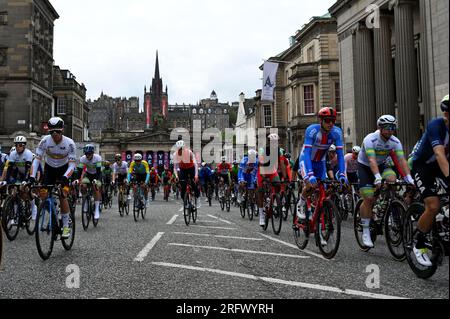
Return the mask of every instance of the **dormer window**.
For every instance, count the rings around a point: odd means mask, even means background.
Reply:
[[[202,109],[200,109],[199,114],[204,114],[204,110]]]
[[[194,108],[192,112],[195,116],[197,114],[197,110],[195,109]]]

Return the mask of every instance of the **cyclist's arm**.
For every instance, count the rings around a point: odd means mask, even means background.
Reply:
[[[143,162],[146,172],[146,177],[145,184],[148,184],[150,177],[150,171],[148,163],[145,161]]]
[[[8,181],[11,176],[13,168],[15,167],[15,162],[11,161],[12,160],[7,160],[7,161],[4,168],[5,175],[5,179],[4,180]]]
[[[71,142],[69,145],[68,164],[68,168],[64,174],[64,177],[68,179],[71,177],[76,167],[76,147],[74,142]]]
[[[448,179],[449,175],[449,163],[447,157],[446,158],[445,147],[442,145],[438,145],[433,148],[433,150],[436,156],[436,159],[441,170],[445,177]]]
[[[336,130],[336,138],[335,142],[336,148],[336,153],[338,161],[338,167],[340,175],[341,176],[345,176],[346,174],[345,156],[344,151],[343,136],[342,131],[343,130],[340,129]]]
[[[197,160],[196,160],[194,155],[192,151],[191,150],[191,154],[195,169],[195,178],[198,178],[198,165]]]
[[[311,160],[313,141],[315,136],[315,132],[312,128],[308,128],[305,134],[304,151],[304,162],[306,167],[306,172],[308,175],[307,179],[310,177],[314,175],[314,173],[312,167],[312,160]]]
[[[103,179],[102,178],[103,173],[102,172],[102,166],[101,162],[98,162],[96,165],[96,178],[94,179],[99,180]]]
[[[376,154],[375,149],[373,143],[369,139],[365,139],[363,145],[364,143],[364,148],[366,156],[367,156],[370,168],[375,177],[375,178],[380,180],[382,178],[379,170],[378,165],[376,158]]]
[[[127,180],[129,183],[131,179],[131,175],[134,169],[135,164],[134,160],[130,165],[127,176]]]
[[[27,161],[25,164],[25,180],[28,180],[31,172],[32,161]]]

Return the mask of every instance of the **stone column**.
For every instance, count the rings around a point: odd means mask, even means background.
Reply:
[[[385,13],[381,13],[379,28],[374,28],[374,47],[375,75],[376,109],[376,117],[387,114],[395,115],[395,80],[393,67],[392,63],[391,44],[390,16]]]
[[[429,37],[428,16],[428,10],[429,0],[419,0],[420,10],[420,25],[421,23],[420,31],[421,35],[420,42],[420,57],[421,69],[422,95],[422,99],[424,114],[424,126],[435,117],[434,107],[434,103],[430,101],[434,99],[430,93],[430,87],[434,87],[434,83],[432,83],[429,74],[429,65],[428,61],[429,57],[428,52],[429,48],[428,41]]]
[[[375,99],[374,66],[372,35],[371,31],[361,24],[360,24],[356,32],[355,43],[355,60],[354,64],[355,86],[355,105],[356,135],[358,141],[362,141],[366,135],[376,130],[376,108]]]
[[[418,102],[418,89],[417,66],[414,43],[413,9],[416,2],[399,0],[396,5],[394,10],[395,18],[395,37],[396,47],[395,70],[397,87],[396,88],[398,108],[398,112],[399,130],[398,135],[403,145],[405,152],[409,153],[420,137],[419,126],[419,120],[420,112]]]

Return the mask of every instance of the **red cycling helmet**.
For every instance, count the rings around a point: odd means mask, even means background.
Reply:
[[[325,107],[321,109],[318,114],[318,117],[322,119],[325,118],[331,118],[336,119],[337,117],[337,113],[335,109],[331,107]]]

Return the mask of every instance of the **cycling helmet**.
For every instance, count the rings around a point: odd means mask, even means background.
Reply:
[[[354,146],[352,149],[352,152],[358,154],[360,153],[361,149],[362,148],[358,146]]]
[[[111,165],[112,164],[108,161],[105,161],[104,164],[105,167],[107,167]]]
[[[26,137],[22,136],[18,136],[14,138],[14,144],[26,144],[27,142],[27,141]]]
[[[235,160],[233,160],[233,165],[237,165],[237,161]]]
[[[202,162],[201,166],[204,167],[206,166],[206,162]]]
[[[138,153],[137,152],[134,156],[134,160],[137,161],[142,161],[143,158],[142,154]]]
[[[325,107],[321,109],[318,114],[319,118],[323,119],[326,118],[331,118],[336,119],[337,117],[337,113],[335,109],[331,107]]]
[[[441,108],[442,112],[449,112],[449,95],[446,95],[441,102]]]
[[[92,154],[95,152],[95,147],[93,145],[89,144],[85,146],[84,149],[84,153],[85,155]]]
[[[179,150],[180,149],[184,147],[185,145],[184,141],[183,140],[179,140],[178,142],[177,140],[176,146]]]
[[[285,153],[284,157],[289,160],[290,158],[291,160],[291,154],[289,153]]]
[[[330,144],[329,151],[330,152],[336,152],[336,146],[332,144],[331,146]]]
[[[221,159],[222,162],[226,162],[227,159],[226,156],[222,156]]]
[[[155,171],[155,167],[152,167],[151,170],[153,173]]]
[[[378,127],[383,127],[387,125],[393,125],[397,126],[398,124],[398,123],[395,117],[391,115],[382,115],[377,122]]]
[[[62,130],[64,127],[64,120],[59,117],[54,117],[49,120],[47,125],[49,131],[56,130]]]
[[[258,154],[256,150],[252,149],[248,151],[248,156],[257,156],[257,154]]]
[[[279,135],[275,133],[270,134],[268,135],[268,139],[271,141],[278,141],[279,139]]]
[[[122,158],[121,154],[116,154],[114,158],[116,161],[123,159]]]

